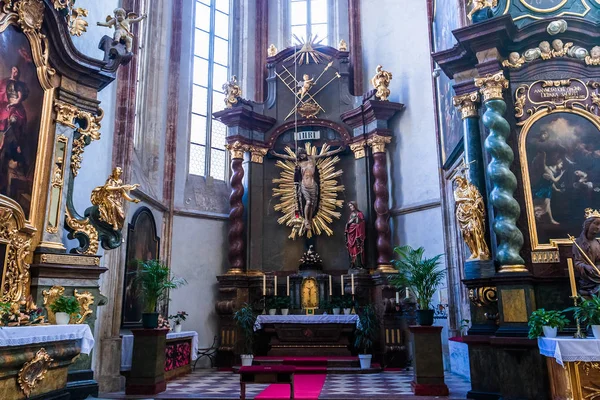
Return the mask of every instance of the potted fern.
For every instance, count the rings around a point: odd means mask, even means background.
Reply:
[[[584,326],[591,327],[593,334],[596,339],[600,339],[600,297],[593,295],[588,299],[583,299],[577,306],[566,309],[565,312],[574,311],[574,317],[580,321]]]
[[[440,267],[440,260],[443,255],[442,253],[431,258],[424,257],[425,249],[422,247],[414,250],[411,246],[405,245],[394,249],[398,259],[392,261],[394,266],[398,271],[398,274],[390,277],[391,284],[399,291],[408,288],[412,291],[416,298],[418,307],[417,314],[417,320],[420,326],[429,326],[433,325],[434,317],[434,311],[431,305],[432,298],[437,288],[443,281],[445,277],[445,270]]]
[[[69,324],[70,319],[72,314],[79,314],[80,310],[80,305],[76,298],[71,296],[61,296],[55,300],[55,302],[50,305],[50,309],[55,315],[57,325],[64,325]]]
[[[146,329],[154,329],[158,327],[158,315],[157,308],[161,301],[167,299],[169,289],[175,289],[187,283],[185,279],[172,276],[169,267],[158,260],[149,260],[145,261],[138,261],[139,267],[136,272],[135,282],[138,286],[144,302],[144,311],[142,314],[142,326]]]
[[[379,322],[375,307],[371,305],[368,305],[362,308],[362,312],[359,313],[359,324],[357,329],[355,332],[355,346],[360,353],[359,357],[361,369],[369,369],[371,366],[372,354],[368,354],[369,351],[373,346],[379,331]]]
[[[343,295],[341,299],[341,306],[343,310],[344,315],[350,315],[351,312],[354,305],[354,301],[351,295]]]
[[[556,338],[558,330],[562,330],[570,321],[563,315],[563,311],[554,311],[556,310],[547,311],[542,308],[533,312],[529,318],[528,325],[530,329],[528,335],[530,339],[534,339],[542,335],[542,331],[546,338]]]
[[[281,296],[283,297],[278,297],[277,303],[279,308],[281,309],[281,314],[284,315],[288,315],[289,313],[289,309],[291,304],[291,300],[290,297],[285,297]]]
[[[234,314],[233,318],[240,332],[244,338],[244,346],[243,353],[240,355],[242,366],[251,366],[253,359],[253,351],[255,335],[254,326],[256,321],[256,317],[254,313],[251,305],[246,303],[238,310]]]

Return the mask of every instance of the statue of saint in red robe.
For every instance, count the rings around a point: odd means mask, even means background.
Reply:
[[[351,201],[347,204],[351,212],[345,228],[345,239],[350,258],[351,268],[357,268],[361,269],[365,268],[364,249],[364,245],[366,237],[366,227],[364,215],[358,208],[356,201]]]

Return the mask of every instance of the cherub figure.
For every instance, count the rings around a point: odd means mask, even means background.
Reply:
[[[299,89],[298,95],[301,101],[305,97],[313,86],[315,85],[314,78],[315,77],[311,78],[308,74],[304,74],[303,77],[303,81],[299,83],[300,91]]]
[[[138,17],[137,14],[132,12],[128,13],[122,8],[116,8],[114,11],[114,15],[112,18],[110,15],[106,17],[106,23],[97,22],[97,26],[103,26],[109,28],[114,27],[115,31],[113,39],[115,43],[122,42],[125,44],[126,50],[130,54],[132,51],[134,34],[131,31],[131,24],[139,22],[147,18],[147,14],[144,14]]]
[[[490,7],[496,7],[498,3],[498,0],[469,0],[467,4],[467,7],[473,5],[472,9],[471,10],[468,14],[467,16],[469,20],[472,20],[473,15],[477,12],[485,8]]]

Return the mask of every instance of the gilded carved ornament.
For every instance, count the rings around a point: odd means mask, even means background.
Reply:
[[[91,194],[91,201],[92,205],[97,206],[100,217],[99,219],[109,225],[111,225],[113,230],[118,231],[122,229],[125,219],[124,200],[138,204],[141,200],[130,197],[129,192],[139,187],[139,184],[124,184],[121,178],[122,170],[120,167],[115,167],[103,186],[96,187]]]
[[[242,91],[238,83],[236,75],[232,75],[231,79],[227,82],[223,84],[222,88],[225,95],[226,96],[224,100],[226,108],[232,108],[236,104],[237,104],[242,95]]]
[[[67,225],[73,232],[73,236],[77,236],[79,234],[86,236],[89,240],[89,245],[83,254],[88,255],[94,255],[98,252],[99,246],[99,235],[97,230],[90,221],[89,218],[87,218],[80,220],[73,217],[70,212],[68,207],[66,207],[65,221]]]
[[[510,53],[508,59],[503,61],[502,66],[509,68],[516,69],[520,68],[525,64],[538,59],[547,60],[564,57],[582,60],[588,65],[600,65],[600,46],[594,46],[590,51],[571,42],[564,43],[561,39],[554,39],[551,44],[547,41],[542,41],[537,47],[529,49],[522,53],[514,52]]]
[[[490,100],[498,99],[503,100],[503,90],[508,88],[509,84],[508,80],[504,76],[503,71],[500,71],[494,74],[489,74],[484,77],[479,78],[475,78],[474,82],[476,87],[480,88],[480,91],[483,97],[483,102],[486,102]]]
[[[226,148],[230,153],[232,159],[243,159],[244,157],[244,153],[248,151],[249,151],[249,146],[240,142],[241,141],[234,141],[236,142],[226,144]]]
[[[372,152],[375,153],[381,153],[385,152],[385,145],[391,143],[392,138],[389,136],[382,136],[375,134],[367,139],[366,144],[372,148]]]
[[[80,306],[80,312],[71,315],[70,322],[72,324],[83,324],[89,315],[93,313],[92,307],[94,302],[94,297],[90,291],[80,292],[76,289],[74,289],[74,296],[76,299]],[[51,306],[59,297],[64,296],[65,288],[61,286],[56,285],[42,292],[43,296],[43,304],[46,309],[48,317],[48,322],[52,324],[56,324],[56,318],[54,313],[51,309]]]
[[[66,19],[69,29],[69,33],[73,36],[80,36],[87,31],[88,22],[83,19],[83,18],[88,16],[88,10],[83,8],[75,7],[75,0],[54,0],[53,5],[55,9],[59,11],[66,10]]]
[[[278,51],[275,45],[273,44],[272,44],[268,47],[267,51],[268,57],[274,57],[277,53]]]
[[[43,305],[46,309],[48,322],[51,324],[56,324],[56,318],[54,313],[50,307],[59,297],[64,296],[65,288],[61,286],[56,285],[48,289],[42,291],[43,299]]]
[[[23,215],[19,212],[20,208],[15,202],[9,199],[0,199],[0,240],[7,244],[7,248],[4,269],[4,273],[1,302],[18,302],[22,300],[26,297],[29,285],[29,265],[26,261],[30,254],[31,239],[31,235],[21,232],[25,223]]]
[[[268,150],[267,148],[252,145],[248,145],[248,150],[251,154],[251,162],[256,163],[262,164],[264,156],[267,154]]]
[[[467,118],[475,117],[479,117],[478,108],[479,108],[478,104],[480,100],[479,92],[473,92],[458,96],[453,97],[453,102],[454,106],[459,108],[461,113],[461,117],[463,120]]]
[[[343,39],[341,39],[338,46],[338,50],[341,51],[345,52],[348,51],[348,47],[347,42]]]
[[[51,363],[54,361],[49,355],[44,348],[41,348],[31,361],[25,363],[18,373],[17,377],[17,381],[26,398],[29,398],[32,392],[40,381],[44,379]]]
[[[72,255],[58,254],[48,253],[46,254],[40,254],[40,262],[46,264],[62,264],[71,265],[94,266],[100,266],[100,257],[88,257]]]
[[[392,92],[388,89],[392,79],[392,73],[384,70],[382,66],[378,65],[376,68],[376,72],[375,76],[371,79],[371,83],[376,90],[375,97],[382,101],[388,101],[388,98]]]
[[[360,159],[365,157],[366,155],[366,151],[365,147],[367,146],[367,142],[366,140],[363,140],[350,144],[350,148],[353,152],[355,157],[355,159]]]
[[[498,296],[496,287],[480,287],[469,289],[469,298],[472,303],[478,307],[488,306],[498,301]]]

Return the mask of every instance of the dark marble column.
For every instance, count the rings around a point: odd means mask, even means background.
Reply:
[[[508,82],[501,71],[495,74],[489,74],[485,77],[475,79],[475,85],[480,88],[486,110],[483,116],[483,124],[490,131],[484,146],[491,157],[487,170],[492,186],[490,201],[494,208],[494,215],[493,228],[496,235],[497,244],[496,259],[500,264],[500,272],[527,272],[522,258],[519,253],[523,246],[524,242],[523,234],[516,225],[520,212],[520,206],[513,196],[517,186],[516,177],[510,168],[515,156],[512,148],[506,143],[511,131],[509,123],[504,117],[506,110],[506,104],[503,98],[503,90],[508,88]]]
[[[378,272],[396,272],[391,265],[392,254],[391,235],[389,221],[390,216],[389,209],[389,196],[387,174],[388,176],[385,145],[391,142],[391,137],[387,136],[380,136],[376,134],[368,138],[367,143],[372,149],[373,161],[373,170],[374,182],[373,186],[374,198],[374,208],[376,215],[375,221],[377,257],[377,268]]]
[[[226,145],[230,152],[232,173],[230,181],[231,187],[230,204],[228,242],[229,242],[228,257],[230,266],[227,274],[240,274],[244,273],[246,269],[245,238],[244,208],[243,201],[244,189],[243,180],[244,176],[243,159],[247,146],[238,141]]]

